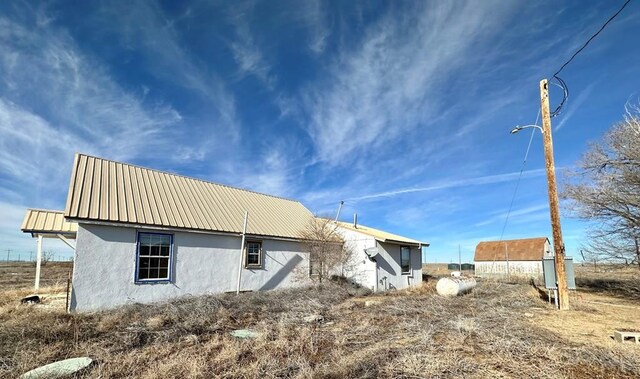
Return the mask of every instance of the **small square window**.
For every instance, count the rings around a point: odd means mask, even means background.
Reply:
[[[263,259],[263,254],[262,249],[261,242],[248,241],[245,246],[245,267],[250,268],[258,268],[262,267]]]

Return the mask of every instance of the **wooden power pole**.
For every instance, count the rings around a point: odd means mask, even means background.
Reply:
[[[543,137],[548,189],[551,221],[554,249],[557,285],[558,306],[560,310],[564,310],[569,309],[569,296],[566,276],[565,263],[565,249],[562,237],[559,208],[554,161],[552,138],[551,120],[549,104],[548,82],[546,78],[540,81],[541,111],[543,126]]]

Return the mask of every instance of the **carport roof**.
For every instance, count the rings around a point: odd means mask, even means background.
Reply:
[[[78,228],[78,224],[74,222],[70,222],[65,220],[63,211],[36,209],[30,209],[27,209],[21,228],[21,230],[26,233],[30,233],[33,235],[39,234],[46,236],[57,237],[57,235],[62,235],[66,237],[75,238]]]

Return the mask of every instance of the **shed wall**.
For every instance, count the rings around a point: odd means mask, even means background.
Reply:
[[[401,269],[401,245],[378,242],[378,247],[380,250],[381,259],[377,259],[378,267],[378,277],[379,289],[385,290],[394,289],[402,289],[422,284],[422,253],[420,248],[411,247],[411,272],[408,274],[402,274]]]
[[[241,237],[231,236],[183,232],[168,232],[174,236],[173,279],[171,283],[135,284],[136,237],[138,230],[133,228],[86,224],[79,224],[75,257],[71,310],[90,311],[109,308],[128,303],[148,303],[185,295],[195,295],[236,291]],[[262,269],[243,269],[242,275],[241,290],[266,290],[308,284],[308,254],[303,252],[303,247],[299,242],[263,239],[264,264]]]
[[[541,278],[543,274],[542,267],[542,261],[509,261],[509,274],[513,276],[529,277],[534,278]],[[507,276],[507,261],[475,261],[475,274],[479,276]]]
[[[400,259],[400,251],[401,245],[386,243],[380,243],[372,236],[349,229],[345,228],[338,228],[338,229],[348,245],[354,250],[355,264],[355,271],[351,276],[354,280],[362,285],[375,291],[383,291],[391,289],[401,289],[420,284],[422,280],[422,256],[421,249],[417,248],[411,248],[411,274],[401,274]],[[378,247],[379,255],[375,258],[375,262],[369,259],[363,250],[374,247]]]

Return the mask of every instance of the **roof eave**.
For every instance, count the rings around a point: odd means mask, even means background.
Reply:
[[[124,227],[140,229],[151,229],[184,232],[189,232],[203,234],[237,236],[243,235],[241,231],[231,231],[209,230],[193,228],[147,224],[112,221],[107,221],[91,219],[71,217],[65,217],[66,220],[78,223],[97,225],[120,227]],[[294,241],[303,241],[303,239],[298,237],[273,235],[249,233],[245,233],[247,238],[261,239],[259,238]]]

